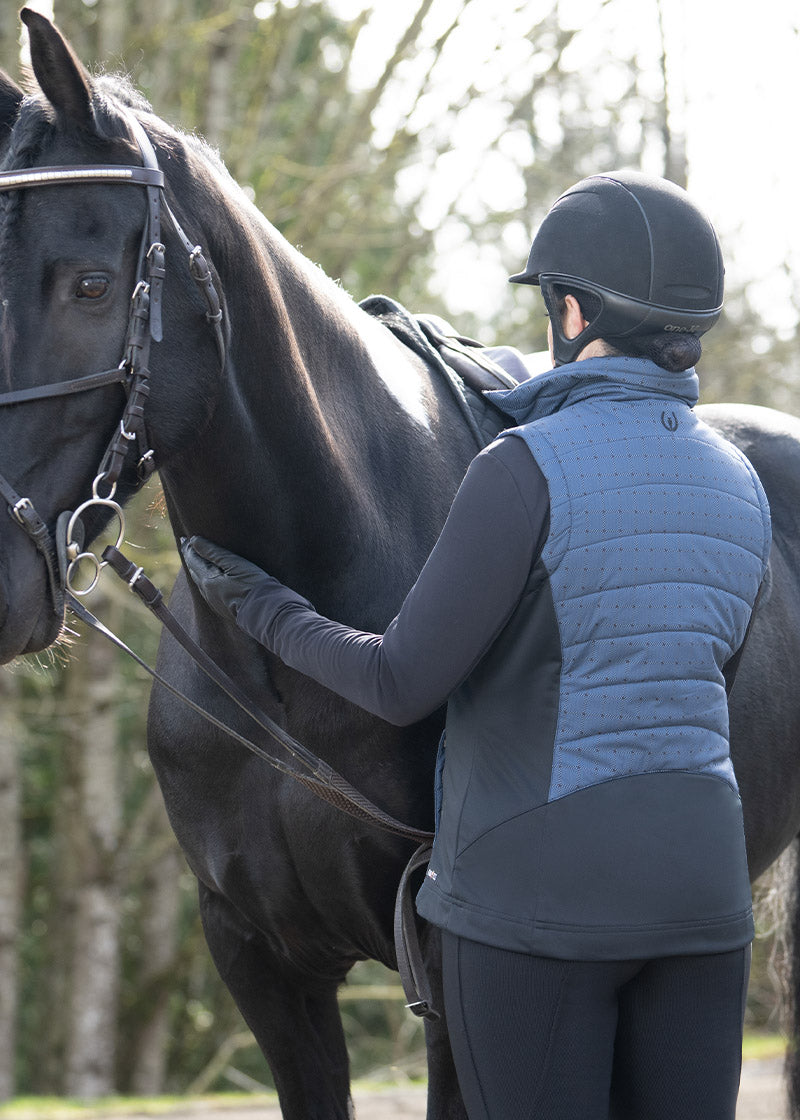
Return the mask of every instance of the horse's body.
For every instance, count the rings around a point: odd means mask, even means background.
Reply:
[[[154,349],[147,421],[175,536],[199,533],[243,554],[303,593],[324,613],[364,629],[383,630],[431,548],[475,445],[448,391],[426,367],[281,239],[202,148],[138,109],[168,177],[168,197],[182,224],[210,255],[225,304],[228,348],[224,371],[191,282],[170,263],[164,301],[164,342]],[[364,957],[394,965],[391,920],[395,889],[412,845],[335,811],[207,725],[156,686],[152,699],[148,745],[176,834],[198,879],[204,927],[214,960],[272,1067],[286,1120],[332,1120],[349,1116],[349,1075],[335,992],[353,963]],[[145,204],[138,186],[55,186],[8,197],[0,234],[4,379],[15,387],[66,380],[118,363]],[[733,739],[754,874],[767,867],[800,831],[800,769],[794,761],[800,704],[789,675],[800,651],[800,539],[795,491],[800,491],[800,423],[768,412],[718,410],[707,417],[749,451],[770,495],[776,522],[772,591],[755,624],[732,700]],[[218,620],[181,575],[170,605],[197,640],[293,734],[393,815],[421,828],[430,826],[432,769],[440,717],[406,730],[393,729],[286,669],[238,631]],[[7,166],[130,162],[135,158],[108,82],[103,107],[55,30],[42,17],[29,17],[34,68],[46,99],[21,109],[13,83],[0,82],[0,138]],[[118,387],[0,410],[0,467],[49,524],[88,497],[99,459],[121,410]],[[10,520],[0,532],[0,661],[45,647],[58,633],[42,562],[27,539]],[[246,735],[254,731],[166,636],[159,655],[161,673]],[[463,1118],[443,1022],[428,1025],[431,1120]],[[426,953],[436,987],[436,938],[426,935]],[[74,296],[88,276],[92,291],[105,290],[99,299]],[[168,236],[167,260],[176,261],[181,247]],[[121,479],[120,494],[136,487],[130,472]]]

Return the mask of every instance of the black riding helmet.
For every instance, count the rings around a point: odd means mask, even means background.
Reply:
[[[535,236],[525,271],[511,277],[511,282],[540,285],[551,322],[556,366],[573,361],[590,340],[602,338],[612,343],[632,336],[668,332],[703,334],[719,319],[722,303],[724,270],[718,238],[709,220],[689,199],[687,193],[671,182],[634,171],[619,171],[587,177],[565,192],[551,208]],[[573,290],[580,301],[580,291],[591,292],[600,300],[600,310],[576,339],[566,339],[562,329],[554,286]]]

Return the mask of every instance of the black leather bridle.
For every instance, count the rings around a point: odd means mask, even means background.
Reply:
[[[125,113],[123,118],[139,149],[143,165],[84,165],[34,168],[0,173],[0,193],[47,186],[98,183],[138,184],[146,188],[147,214],[141,242],[122,360],[117,367],[75,379],[0,394],[0,407],[82,393],[113,384],[121,384],[127,394],[123,414],[96,472],[91,497],[74,511],[66,511],[58,516],[54,537],[29,498],[18,494],[10,482],[0,474],[0,493],[7,503],[10,516],[25,531],[43,557],[47,570],[52,606],[58,618],[64,617],[65,589],[77,595],[85,595],[95,587],[103,563],[92,552],[83,552],[81,515],[93,507],[102,507],[106,516],[116,517],[119,523],[118,546],[124,537],[124,515],[114,496],[122,469],[134,445],[138,447],[137,470],[141,481],[146,481],[156,468],[155,457],[146,435],[145,407],[150,385],[149,355],[151,342],[162,340],[162,296],[165,273],[165,249],[161,239],[162,212],[166,216],[188,254],[190,272],[203,295],[223,366],[225,361],[222,309],[208,265],[200,247],[189,241],[164,196],[164,178],[148,135],[134,115]],[[79,564],[88,562],[95,569],[90,585],[80,588],[72,581]]]

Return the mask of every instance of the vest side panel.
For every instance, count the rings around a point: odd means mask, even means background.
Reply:
[[[487,833],[458,857],[456,869],[461,892],[444,898],[433,883],[418,896],[422,915],[459,935],[512,950],[575,960],[613,960],[728,951],[748,944],[754,931],[739,797],[727,782],[708,776],[677,771],[638,775],[590,787],[534,809]]]
[[[535,567],[517,609],[484,658],[449,701],[440,785],[441,806],[437,834],[421,899],[425,897],[428,885],[435,881],[440,894],[460,891],[452,873],[459,853],[487,831],[547,800],[550,785],[561,676],[561,649],[546,569],[541,561]],[[519,852],[519,859],[537,858],[535,852]],[[482,885],[491,892],[491,882]]]

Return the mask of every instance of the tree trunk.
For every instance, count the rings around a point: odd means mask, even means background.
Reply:
[[[20,24],[8,14],[0,23],[0,66],[13,77],[17,74],[19,61],[20,47],[19,39],[20,35]]]
[[[18,680],[6,671],[0,671],[0,705],[2,712],[0,723],[0,1099],[7,1099],[14,1094],[16,1023],[18,996],[18,944],[22,855],[20,817],[20,782],[19,757],[21,730],[16,709],[19,692]]]
[[[70,936],[69,994],[64,1062],[64,1089],[68,1095],[91,1099],[115,1091],[115,1052],[119,981],[120,892],[115,869],[121,826],[121,800],[118,771],[116,714],[118,683],[116,659],[97,635],[87,637],[70,669],[66,680],[72,723],[66,746],[72,761],[71,770],[75,784],[75,817],[64,840],[70,846],[77,873]]]
[[[216,146],[221,146],[230,134],[232,124],[231,115],[236,79],[237,62],[249,28],[247,6],[242,9],[231,6],[225,23],[212,32],[209,43],[208,72],[203,121],[200,128],[208,142]]]
[[[140,990],[149,997],[145,1000],[148,1012],[135,1040],[131,1078],[131,1090],[136,1095],[152,1096],[164,1093],[169,1033],[169,1013],[170,979],[174,973],[178,952],[178,931],[180,900],[180,877],[185,864],[172,834],[163,806],[160,802],[160,829],[163,834],[162,851],[149,868],[144,885],[145,894],[141,930],[142,949],[141,956],[143,964],[139,976]]]
[[[98,7],[98,58],[111,68],[118,65],[129,39],[130,17],[128,0],[104,0]]]
[[[661,128],[664,151],[664,161],[663,176],[685,189],[688,181],[688,165],[684,130],[676,133],[672,126],[671,116],[675,99],[673,87],[670,77],[664,22],[664,14],[662,0],[656,0],[661,48],[660,57],[660,64],[663,87],[663,98],[660,106]]]

